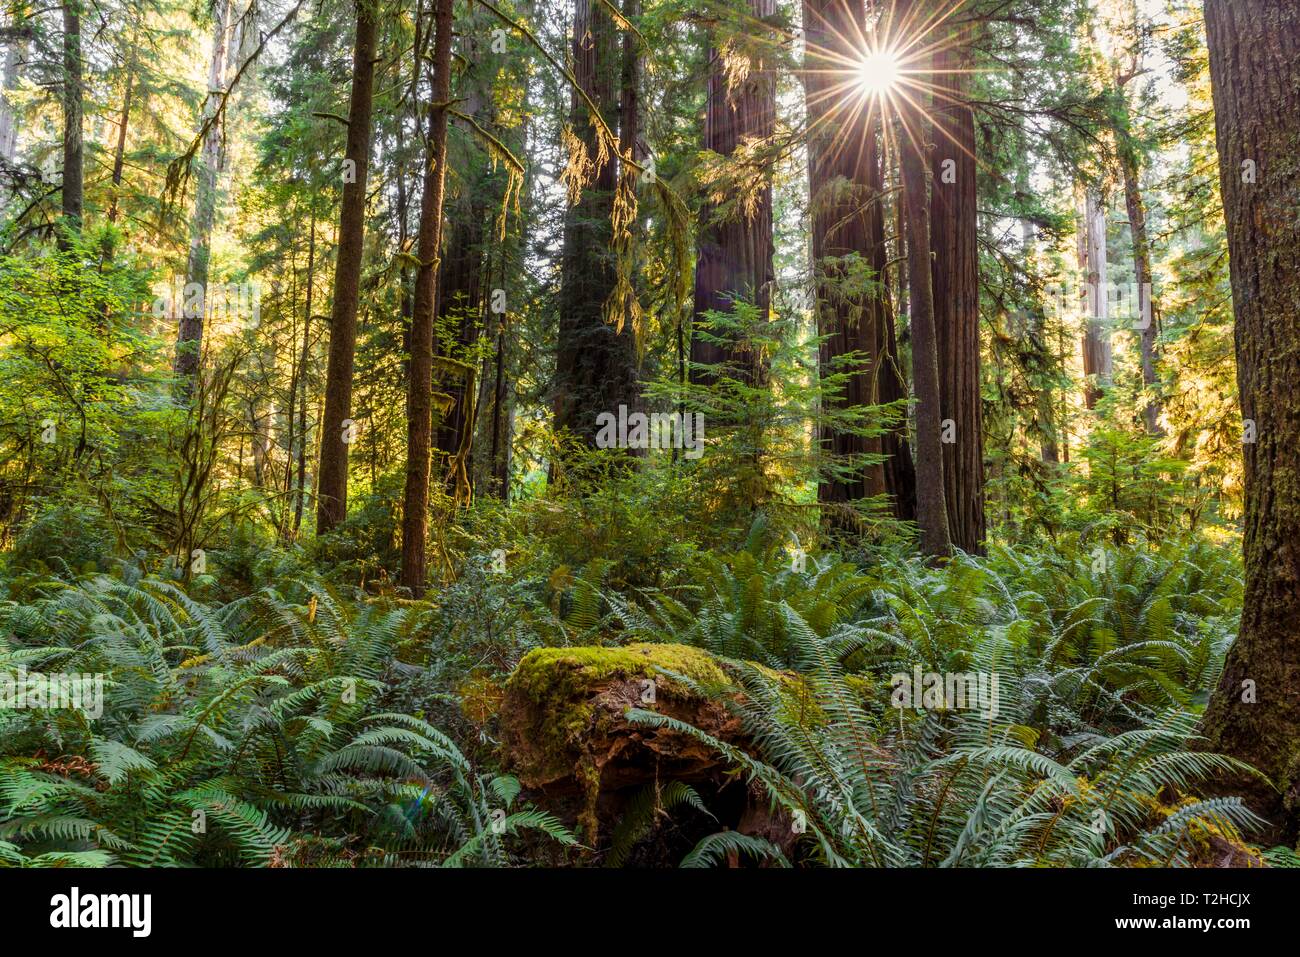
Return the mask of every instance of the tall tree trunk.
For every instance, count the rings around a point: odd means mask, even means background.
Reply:
[[[288,434],[286,440],[287,458],[284,485],[285,493],[292,505],[292,520],[284,523],[289,541],[296,539],[300,527],[305,495],[305,468],[307,437],[307,395],[309,391],[308,369],[314,286],[316,239],[316,215],[314,201],[310,209],[308,251],[306,267],[305,298],[301,347],[291,375],[288,393]]]
[[[452,180],[447,189],[447,210],[438,287],[435,350],[445,358],[455,360],[435,369],[435,388],[448,397],[448,406],[435,426],[435,447],[447,468],[446,482],[460,501],[472,496],[474,472],[471,461],[477,405],[476,368],[465,361],[467,352],[482,330],[485,299],[484,279],[487,245],[494,209],[488,196],[492,184],[491,162],[476,142],[469,122],[455,117],[450,122],[461,130],[460,149],[446,160]],[[460,57],[465,63],[458,90],[459,110],[485,128],[491,128],[492,92],[485,88],[485,51],[476,40],[476,25],[472,20],[464,35]]]
[[[841,394],[822,398],[827,408],[852,408],[879,404],[885,302],[883,274],[862,275],[861,265],[874,267],[884,243],[882,201],[878,187],[878,105],[843,95],[842,62],[853,57],[855,40],[863,29],[863,6],[850,0],[803,0],[803,22],[808,52],[805,79],[809,129],[808,156],[812,224],[811,243],[816,292],[815,307],[819,337],[824,337],[818,358],[822,376],[849,375]],[[866,465],[851,478],[827,476],[819,482],[818,497],[822,503],[843,503],[886,494],[885,466],[878,462]],[[880,457],[882,441],[822,424],[820,438],[823,452],[834,460],[850,457]],[[860,353],[851,370],[840,357]],[[830,516],[833,523],[846,524],[836,515]]]
[[[377,14],[370,0],[356,0],[356,30],[345,158],[345,165],[353,175],[345,178],[340,214],[339,239],[336,260],[324,407],[320,430],[320,461],[317,480],[317,534],[331,530],[346,518],[348,442],[349,436],[343,425],[351,413],[352,384],[364,240],[366,194],[371,136],[377,21]]]
[[[1055,419],[1054,391],[1050,384],[1039,390],[1035,403],[1036,427],[1040,434],[1040,458],[1045,465],[1058,465],[1060,460]],[[1044,366],[1050,367],[1055,355],[1049,341],[1050,332],[1047,327],[1047,310],[1035,311],[1032,326],[1036,354],[1040,356]],[[1021,220],[1021,235],[1025,269],[1028,276],[1033,263],[1035,238],[1035,227],[1032,220],[1025,218]],[[1017,188],[1018,193],[1028,193],[1028,172],[1027,167],[1022,172]]]
[[[437,297],[438,332],[451,340],[452,348],[438,347],[439,354],[448,359],[454,359],[474,342],[480,330],[484,300],[482,281],[484,243],[491,214],[479,196],[472,195],[483,185],[476,176],[463,183],[463,193],[448,215]],[[472,367],[456,359],[456,366],[437,369],[436,376],[438,389],[449,398],[448,410],[441,416],[435,429],[435,446],[449,464],[460,454],[469,452],[467,443],[472,440],[475,390]]]
[[[491,402],[489,424],[489,455],[487,489],[489,495],[507,500],[509,495],[514,411],[513,395],[507,374],[509,361],[510,331],[509,311],[491,312],[495,339],[493,354],[491,358]],[[498,289],[507,290],[506,276],[513,243],[501,243],[498,257]],[[524,238],[522,228],[517,237],[517,252],[522,251]]]
[[[569,127],[597,168],[579,203],[570,205],[565,216],[554,397],[555,429],[567,429],[589,446],[595,443],[597,416],[604,411],[617,414],[619,405],[635,406],[638,402],[635,331],[625,323],[607,320],[606,312],[618,280],[611,219],[619,171],[614,149],[601,150],[585,101],[574,91]],[[572,38],[573,74],[607,121],[612,122],[619,105],[619,75],[618,34],[608,9],[598,0],[575,0]]]
[[[201,357],[205,317],[210,297],[208,291],[211,235],[215,217],[218,178],[223,159],[221,123],[211,123],[219,107],[225,83],[227,58],[230,47],[230,30],[231,0],[218,0],[215,6],[212,49],[208,79],[208,91],[202,113],[201,124],[211,124],[204,138],[200,153],[195,202],[187,262],[183,313],[179,321],[174,369],[182,395],[191,396]],[[200,295],[194,298],[190,292],[196,286]]]
[[[429,109],[429,128],[416,254],[420,262],[415,285],[415,300],[411,331],[407,413],[408,425],[406,478],[403,509],[400,583],[419,598],[425,591],[427,571],[426,557],[433,418],[432,375],[437,282],[439,270],[447,152],[448,110],[451,94],[451,52],[453,21],[453,0],[435,0],[432,99]]]
[[[892,290],[890,276],[891,244],[883,241],[873,254],[872,268],[885,282],[883,324],[878,348],[881,356],[879,394],[882,403],[893,403],[911,398],[904,365],[900,355],[895,319],[906,307],[905,204],[899,192],[895,191],[891,200],[881,211],[881,220],[878,227],[883,238],[886,211],[891,214],[894,226]],[[900,521],[913,522],[916,518],[916,472],[909,440],[908,416],[904,415],[897,425],[882,435],[881,449],[886,458],[884,469],[886,490],[894,506],[895,517]],[[887,168],[887,158],[882,155],[879,167],[874,172],[873,188],[881,189],[884,183],[891,180],[894,170]],[[899,305],[899,313],[894,308],[895,297]]]
[[[759,188],[750,209],[739,203],[725,218],[709,203],[701,212],[695,276],[694,319],[699,323],[708,311],[731,312],[735,296],[755,306],[761,318],[769,316],[772,286],[774,282],[771,186],[767,183]],[[704,127],[704,148],[725,157],[733,156],[738,146],[748,141],[768,142],[775,132],[775,72],[761,58],[750,64],[748,75],[730,91],[720,49],[710,48],[706,113]],[[730,365],[735,371],[756,379],[763,375],[756,358],[696,336],[691,341],[691,362],[704,365]],[[767,22],[776,16],[777,0],[749,0],[749,15],[756,21]],[[708,379],[707,371],[695,370],[696,378]]]
[[[971,60],[969,28],[956,27],[950,45],[935,54],[934,149],[932,158],[931,227],[932,275],[940,389],[941,420],[952,427],[943,434],[944,485],[948,521],[952,543],[968,553],[982,553],[985,530],[981,379],[975,134],[974,115],[968,103]]]
[[[117,139],[115,146],[111,182],[112,189],[107,214],[107,221],[115,224],[118,218],[120,203],[120,189],[123,179],[126,147],[132,103],[135,90],[135,60],[134,55],[135,45],[133,40],[132,45],[132,60],[128,72],[118,124]],[[106,242],[106,259],[111,257],[112,247]]]
[[[22,62],[30,39],[30,27],[27,22],[29,15],[24,2],[9,4],[8,26],[13,34],[6,39],[3,64],[0,68],[0,160],[12,162],[16,155],[18,125],[15,108],[9,97],[18,84]],[[0,201],[4,195],[0,193]]]
[[[1085,192],[1078,247],[1080,268],[1085,278],[1085,329],[1082,346],[1084,373],[1090,378],[1085,390],[1086,407],[1093,410],[1112,374],[1112,355],[1108,311],[1109,304],[1107,269],[1106,222],[1104,203],[1099,191],[1089,187]]]
[[[898,137],[908,234],[908,267],[913,359],[913,385],[916,396],[916,461],[917,515],[922,553],[934,557],[948,556],[952,550],[945,496],[940,382],[930,252],[931,248],[929,171],[926,156],[932,133],[926,111],[928,97],[917,90],[911,90],[907,105],[901,108],[902,128]],[[931,72],[927,62],[917,66],[923,76]]]
[[[1205,10],[1235,313],[1238,384],[1248,440],[1245,444],[1244,603],[1239,634],[1228,654],[1220,682],[1202,720],[1209,748],[1244,760],[1269,775],[1281,794],[1257,787],[1253,796],[1267,814],[1290,814],[1289,834],[1294,838],[1300,802],[1300,580],[1300,428],[1295,387],[1300,380],[1300,225],[1295,213],[1295,198],[1300,185],[1300,12],[1290,0],[1206,0]]]
[[[1151,435],[1161,434],[1159,425],[1160,401],[1154,394],[1158,384],[1155,366],[1155,346],[1157,327],[1153,294],[1151,257],[1146,218],[1146,208],[1140,188],[1138,158],[1133,144],[1122,133],[1120,149],[1120,164],[1124,182],[1127,211],[1131,229],[1137,291],[1137,327],[1139,332],[1140,361],[1143,386],[1150,395],[1142,410],[1146,431]]]
[[[522,275],[521,265],[527,255],[526,223],[531,221],[532,174],[526,165],[518,197],[518,215],[509,216],[504,208],[499,236],[493,246],[488,273],[496,278],[492,289],[502,289],[507,301],[489,310],[489,329],[495,347],[482,372],[487,454],[484,481],[487,494],[504,500],[508,499],[512,464],[512,446],[514,411],[514,392],[509,373],[511,362],[510,307],[513,303],[511,296],[522,298],[512,287],[508,277]],[[531,111],[529,85],[524,83],[516,127],[498,128],[498,134],[517,156],[528,152]],[[522,22],[532,23],[535,13],[535,0],[521,0],[516,9]]]
[[[62,43],[63,82],[62,87],[63,125],[62,228],[66,231],[59,239],[59,248],[69,248],[72,237],[80,233],[83,221],[84,159],[83,132],[83,56],[80,30],[81,0],[64,0],[62,7],[63,30]]]
[[[638,177],[632,164],[640,163],[643,158],[640,142],[641,130],[640,86],[641,82],[641,61],[640,40],[634,30],[626,30],[623,35],[619,102],[619,145],[621,174],[635,183]],[[639,216],[629,227],[632,237],[632,247],[628,254],[632,262],[628,270],[633,292],[625,303],[623,322],[628,329],[632,327],[639,307],[635,256],[643,221]],[[622,13],[630,24],[641,15],[641,0],[623,0]]]

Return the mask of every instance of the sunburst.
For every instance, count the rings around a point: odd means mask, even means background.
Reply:
[[[868,52],[858,64],[856,75],[857,85],[864,94],[878,96],[888,92],[898,83],[900,74],[900,62],[898,56],[891,50],[884,49]]]
[[[805,23],[807,100],[811,117],[810,134],[824,126],[832,130],[830,152],[846,149],[861,153],[861,139],[879,118],[886,152],[895,149],[892,120],[913,145],[919,146],[926,126],[931,125],[934,110],[958,103],[951,89],[951,75],[977,72],[972,70],[934,69],[934,56],[960,45],[953,19],[970,5],[969,0],[945,0],[935,3],[882,0],[868,4],[863,18],[861,1],[836,0],[820,14],[813,15],[819,22]],[[969,149],[956,141],[942,123],[932,127],[969,155]]]

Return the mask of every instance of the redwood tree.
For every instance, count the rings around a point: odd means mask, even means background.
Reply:
[[[917,513],[921,550],[930,557],[946,556],[952,552],[945,498],[941,403],[932,272],[930,262],[930,188],[927,155],[932,130],[926,111],[928,97],[915,88],[904,97],[899,136],[903,192],[908,238],[908,278],[913,357],[913,386],[916,398],[916,479]],[[930,72],[926,56],[920,55],[917,71],[924,75]]]
[[[1086,315],[1082,346],[1083,370],[1089,380],[1085,388],[1085,405],[1090,409],[1094,408],[1112,374],[1112,351],[1109,326],[1108,271],[1106,236],[1106,215],[1104,198],[1098,188],[1089,187],[1084,190],[1078,236],[1078,261],[1085,280],[1085,289],[1082,299]]]
[[[554,387],[554,427],[568,430],[588,445],[595,445],[597,415],[603,412],[617,413],[619,405],[635,406],[639,395],[635,332],[629,324],[607,314],[618,280],[612,220],[619,174],[615,143],[599,141],[604,134],[591,114],[592,105],[606,124],[619,113],[621,60],[618,31],[608,8],[601,0],[575,0],[572,36],[572,72],[579,88],[572,93],[569,127],[576,151],[571,151],[570,174],[578,171],[580,154],[590,163],[579,198],[569,206],[565,213],[561,271],[560,308]]]
[[[343,427],[351,412],[352,386],[364,237],[364,220],[371,137],[377,25],[377,13],[371,0],[356,0],[356,22],[351,93],[345,153],[344,178],[330,324],[330,337],[324,405],[320,435],[320,461],[317,484],[317,533],[329,531],[344,520],[347,510],[348,434]]]
[[[935,54],[934,149],[932,156],[931,229],[930,245],[942,421],[949,425],[942,437],[945,501],[952,543],[970,553],[982,552],[985,533],[980,347],[975,124],[968,93],[971,61],[968,28],[956,27],[952,33],[951,43]]]
[[[1300,796],[1300,513],[1300,415],[1294,391],[1300,376],[1300,225],[1294,212],[1300,178],[1300,11],[1291,0],[1206,0],[1205,10],[1235,313],[1237,372],[1245,431],[1244,604],[1238,637],[1229,651],[1222,676],[1203,719],[1209,748],[1241,758],[1267,774],[1281,792],[1258,790],[1256,796],[1265,812],[1289,812],[1293,833]]]
[[[880,104],[845,91],[846,64],[855,58],[855,40],[863,28],[863,4],[850,0],[804,0],[803,20],[808,52],[805,79],[809,129],[808,156],[812,221],[811,245],[816,286],[815,303],[822,375],[849,373],[843,393],[826,400],[837,406],[853,407],[879,404],[885,302],[882,271],[876,271],[884,250],[882,199],[879,188],[878,122]],[[883,463],[868,464],[851,479],[827,477],[818,486],[819,501],[839,503],[887,493]],[[831,456],[880,456],[881,438],[845,432],[824,424],[820,438],[823,450]],[[861,356],[850,371],[836,361],[854,352]]]
[[[697,242],[694,300],[694,315],[697,322],[709,311],[730,312],[737,298],[756,307],[760,316],[768,316],[773,281],[772,194],[770,183],[763,183],[746,202],[731,202],[722,205],[704,204]],[[775,73],[761,56],[754,56],[744,77],[730,88],[721,50],[715,42],[710,51],[703,148],[724,157],[731,157],[740,145],[769,142],[775,130]],[[691,362],[706,365],[726,364],[760,374],[752,357],[742,356],[720,344],[694,336],[690,347]],[[776,18],[776,0],[748,0],[754,30]]]

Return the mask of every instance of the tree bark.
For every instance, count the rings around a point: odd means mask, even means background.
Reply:
[[[131,110],[135,88],[134,51],[136,47],[132,41],[132,62],[126,81],[121,112],[119,116],[117,141],[114,150],[114,157],[111,181],[112,190],[107,215],[108,222],[115,223],[118,218],[120,202],[120,189],[124,174],[125,156]],[[111,246],[106,246],[107,251],[111,254]]]
[[[461,148],[446,158],[452,180],[446,188],[446,221],[438,286],[435,352],[458,363],[435,370],[435,389],[448,397],[450,406],[439,418],[433,435],[440,460],[447,464],[445,480],[458,497],[469,498],[473,493],[474,470],[471,463],[479,391],[473,366],[461,363],[483,328],[488,241],[494,213],[492,171],[488,158],[475,142],[473,130],[467,122],[453,117],[450,123],[462,131]],[[472,20],[464,35],[460,56],[464,63],[458,91],[460,110],[485,128],[491,128],[493,106],[482,57],[486,55],[476,40],[477,26]]]
[[[883,238],[886,214],[893,220],[894,243],[883,242],[873,253],[873,270],[885,280],[882,338],[878,344],[882,358],[880,369],[880,399],[883,404],[911,399],[905,366],[900,355],[895,319],[906,307],[906,235],[904,211],[905,204],[900,190],[896,189],[881,213],[880,231]],[[894,506],[895,517],[900,521],[913,522],[916,518],[916,473],[909,438],[908,416],[904,415],[900,421],[882,436],[881,449],[886,458],[884,469],[886,490]],[[873,183],[880,189],[885,182],[896,181],[895,170],[887,168],[887,157],[883,155]],[[892,284],[889,264],[894,261]],[[893,307],[897,298],[898,310]]]
[[[1300,225],[1294,211],[1300,176],[1300,10],[1290,0],[1206,0],[1205,9],[1223,199],[1227,227],[1235,317],[1238,384],[1248,439],[1245,443],[1244,604],[1238,637],[1229,651],[1221,680],[1202,720],[1208,748],[1243,759],[1268,775],[1281,793],[1257,787],[1251,794],[1257,806],[1276,821],[1285,813],[1294,839],[1300,790],[1300,556],[1300,410],[1294,392],[1300,377]]]
[[[348,445],[343,424],[350,416],[365,224],[364,220],[371,135],[377,15],[369,0],[357,0],[352,84],[345,155],[354,176],[344,182],[330,324],[330,338],[324,406],[320,432],[320,462],[317,481],[317,534],[330,531],[346,518]]]
[[[969,553],[984,553],[985,524],[980,359],[980,330],[977,226],[976,147],[974,116],[969,104],[970,30],[956,27],[949,45],[935,54],[934,151],[932,156],[931,229],[932,275],[940,389],[941,419],[953,426],[943,437],[944,483],[949,530],[953,544]]]
[[[901,156],[903,189],[908,231],[908,267],[913,359],[913,385],[916,396],[916,457],[917,519],[922,553],[934,558],[952,554],[945,495],[940,382],[931,263],[929,167],[925,155],[931,141],[931,128],[925,112],[929,97],[914,88],[901,111],[902,127],[898,139]],[[922,74],[930,74],[929,65],[923,62],[917,67]]]
[[[218,178],[223,159],[221,123],[212,123],[205,136],[201,150],[185,282],[186,290],[197,284],[202,295],[193,301],[188,291],[184,294],[185,305],[179,321],[174,369],[181,393],[188,399],[193,392],[193,380],[198,373],[201,356],[205,317],[209,298],[208,292],[211,234],[215,218]],[[202,111],[201,124],[209,124],[218,109],[225,83],[227,58],[230,47],[230,28],[231,0],[218,0],[216,5],[207,97]]]
[[[611,220],[620,169],[614,149],[605,149],[603,158],[585,100],[574,91],[569,125],[595,167],[593,178],[577,203],[569,206],[565,218],[554,396],[554,428],[566,429],[588,446],[595,446],[597,416],[604,411],[617,415],[620,404],[634,408],[639,401],[635,331],[625,322],[607,321],[606,311],[617,284],[617,264]],[[618,32],[607,8],[598,0],[576,0],[574,11],[572,51],[575,77],[608,122],[616,115],[620,101]]]
[[[1134,146],[1127,140],[1127,134],[1121,134],[1120,164],[1124,182],[1126,205],[1132,237],[1138,311],[1136,319],[1139,333],[1140,362],[1143,385],[1148,394],[1148,399],[1143,408],[1143,418],[1146,431],[1154,436],[1162,433],[1159,426],[1160,402],[1155,393],[1158,386],[1155,364],[1155,346],[1157,331],[1153,294],[1151,257],[1146,218],[1146,206],[1141,193],[1138,160]]]
[[[771,183],[759,186],[751,209],[737,209],[723,219],[716,208],[707,202],[701,212],[694,291],[694,319],[698,324],[708,311],[731,312],[737,298],[754,306],[763,320],[769,315],[772,286],[774,282]],[[729,158],[742,143],[770,141],[775,129],[775,72],[760,59],[751,64],[747,77],[729,92],[720,50],[711,47],[703,146],[707,150]],[[706,366],[726,365],[756,381],[763,376],[757,358],[695,336],[691,343],[691,362]],[[777,0],[749,0],[749,14],[756,21],[768,21],[776,16]],[[709,379],[707,371],[693,370],[694,379]]]
[[[296,482],[293,486],[292,500],[293,504],[292,538],[296,539],[301,523],[306,492],[307,409],[309,388],[308,373],[316,256],[316,211],[313,199],[309,220],[309,236],[305,291],[305,300],[301,348],[291,381],[289,393],[289,419],[290,425],[289,452],[296,460]],[[291,488],[293,470],[286,464],[286,492]]]
[[[815,310],[821,346],[818,360],[822,376],[849,375],[841,394],[822,396],[824,408],[849,408],[879,405],[885,300],[884,276],[875,270],[884,246],[882,199],[879,188],[878,103],[843,94],[843,62],[855,56],[854,40],[864,28],[862,5],[845,0],[803,0],[803,22],[808,52],[805,79],[809,129],[808,157],[812,226],[811,241],[815,288]],[[824,476],[818,484],[818,498],[824,504],[844,503],[887,493],[883,461],[865,465],[851,478]],[[825,422],[819,428],[822,451],[832,460],[881,456],[881,439],[840,430]],[[839,357],[859,353],[850,370]],[[833,512],[831,523],[847,528],[848,522]]]
[[[64,250],[70,247],[72,238],[80,233],[83,221],[84,159],[83,132],[83,59],[80,26],[81,0],[64,0],[62,7],[63,30],[62,43],[63,83],[62,97],[63,115],[63,166],[61,191],[62,201],[62,227],[65,232],[60,236],[59,247]]]
[[[434,30],[432,100],[429,110],[429,134],[416,250],[420,263],[415,282],[415,303],[411,328],[407,415],[408,421],[407,462],[403,513],[400,582],[417,598],[425,591],[427,571],[426,551],[433,420],[432,368],[433,364],[435,300],[439,270],[447,152],[448,110],[451,93],[451,50],[453,23],[453,0],[436,0]]]
[[[1054,391],[1050,384],[1040,389],[1035,401],[1035,425],[1040,437],[1040,458],[1043,463],[1050,466],[1058,465],[1060,461],[1055,418]],[[1050,368],[1056,356],[1049,342],[1050,332],[1047,325],[1047,310],[1036,311],[1031,323],[1034,340],[1035,354],[1039,356],[1040,369]],[[1032,219],[1024,218],[1021,222],[1021,237],[1026,275],[1030,275],[1033,265],[1035,242],[1035,227]],[[1020,170],[1017,183],[1017,193],[1028,195],[1028,166]]]
[[[15,109],[8,96],[17,86],[23,58],[29,42],[28,33],[13,36],[6,40],[3,65],[0,69],[0,159],[11,162],[15,159],[18,127]],[[24,28],[27,12],[21,4],[13,4],[9,17],[9,25],[15,30]]]
[[[1078,242],[1080,268],[1085,278],[1085,329],[1082,346],[1084,373],[1090,379],[1085,388],[1085,402],[1088,410],[1095,407],[1112,375],[1112,354],[1109,328],[1106,229],[1105,207],[1099,191],[1089,187],[1085,192],[1084,205]]]

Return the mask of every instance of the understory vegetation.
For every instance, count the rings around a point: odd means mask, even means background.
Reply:
[[[937,568],[900,555],[880,555],[868,566],[813,549],[797,571],[786,535],[760,516],[734,550],[712,551],[674,536],[616,539],[584,566],[551,566],[567,546],[542,523],[536,538],[515,538],[507,571],[494,573],[489,539],[462,555],[464,573],[430,602],[362,591],[359,571],[320,576],[305,553],[249,562],[239,547],[209,553],[210,570],[185,585],[100,553],[104,570],[9,557],[0,617],[0,668],[104,675],[103,715],[93,722],[77,709],[7,711],[0,729],[0,857],[6,864],[336,866],[619,862],[636,842],[654,842],[679,819],[713,820],[708,803],[691,785],[662,780],[640,797],[610,842],[593,848],[553,815],[520,799],[520,782],[501,770],[492,702],[499,686],[530,649],[677,642],[711,651],[730,680],[699,688],[734,710],[754,745],[744,750],[652,710],[631,710],[635,723],[667,724],[706,743],[800,827],[789,852],[763,838],[717,828],[682,855],[683,866],[735,862],[877,866],[1146,866],[1291,861],[1288,851],[1251,845],[1261,821],[1236,798],[1203,787],[1249,769],[1197,748],[1193,727],[1234,635],[1241,602],[1240,573],[1231,549],[1191,538],[1089,547],[1078,534],[1050,549],[1002,545]],[[997,674],[996,710],[893,706],[890,675],[921,672]],[[548,522],[581,529],[586,502],[550,501]],[[59,550],[95,552],[94,530],[83,525]]]

